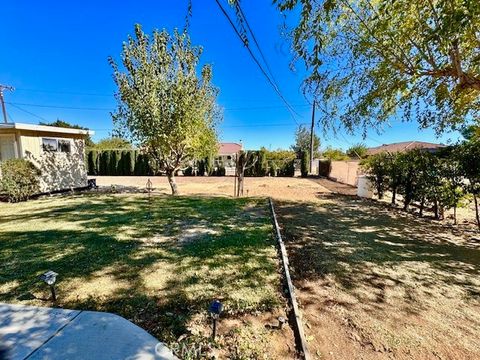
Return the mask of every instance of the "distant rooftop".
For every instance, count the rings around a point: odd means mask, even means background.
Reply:
[[[403,142],[388,144],[384,144],[380,146],[367,149],[367,155],[372,155],[384,152],[394,153],[399,152],[403,152],[414,149],[422,149],[427,151],[434,152],[441,148],[445,147],[445,145],[426,142],[416,141],[406,141],[408,142]]]
[[[220,143],[219,146],[219,153],[220,155],[225,154],[232,154],[237,153],[243,149],[243,145],[242,144],[234,143]]]
[[[0,132],[4,129],[8,129],[23,130],[43,132],[58,133],[68,134],[85,135],[94,135],[94,131],[80,129],[68,128],[50,126],[42,125],[29,124],[19,123],[0,123]]]

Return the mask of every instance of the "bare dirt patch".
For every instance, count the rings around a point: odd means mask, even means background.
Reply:
[[[306,333],[311,353],[317,359],[480,359],[480,244],[474,236],[459,232],[455,233],[446,228],[386,207],[382,204],[346,196],[324,196],[322,200],[312,203],[282,202],[276,206],[289,254],[293,277],[304,316]]]
[[[327,184],[334,189],[347,187],[350,192],[353,188],[327,180],[323,182],[319,179],[280,177],[247,177],[245,180],[245,186],[244,195],[250,197],[271,197],[275,199],[302,201],[315,201],[319,194],[329,194],[333,192],[324,185]],[[181,194],[186,195],[233,196],[234,182],[234,177],[186,177],[180,176],[176,178]],[[97,185],[107,188],[114,184],[120,192],[122,189],[144,191],[149,177],[119,177],[97,176]],[[162,176],[150,177],[156,194],[170,194],[170,188],[166,177]]]

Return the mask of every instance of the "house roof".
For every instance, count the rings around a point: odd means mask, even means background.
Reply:
[[[389,153],[403,152],[414,149],[423,149],[427,151],[433,152],[441,148],[445,147],[445,145],[426,142],[416,141],[406,141],[408,142],[403,142],[388,144],[384,144],[380,146],[367,149],[367,155],[372,155],[377,154],[383,152],[391,152]]]
[[[232,154],[237,153],[243,149],[243,145],[242,144],[234,143],[220,143],[219,146],[219,150],[218,152],[220,155],[225,154]]]
[[[51,126],[30,124],[18,123],[0,123],[0,132],[4,129],[8,129],[23,130],[53,133],[73,134],[78,135],[94,135],[94,131],[88,130],[69,128],[57,127]]]

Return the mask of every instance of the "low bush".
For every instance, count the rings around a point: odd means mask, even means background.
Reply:
[[[1,173],[0,184],[0,189],[7,197],[8,201],[13,202],[23,201],[40,191],[39,181],[39,177],[41,174],[40,170],[36,168],[34,164],[29,161],[22,159],[10,159],[0,164]]]

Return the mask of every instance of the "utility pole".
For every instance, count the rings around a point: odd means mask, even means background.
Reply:
[[[0,84],[0,100],[2,107],[3,116],[5,124],[6,123],[8,123],[6,110],[4,98],[3,94],[4,90],[13,91],[14,89],[13,87],[5,85]]]
[[[310,174],[312,174],[313,167],[314,149],[314,132],[315,112],[315,106],[316,102],[314,98],[313,102],[312,107],[311,130],[310,139],[310,165],[309,170],[310,168]]]

